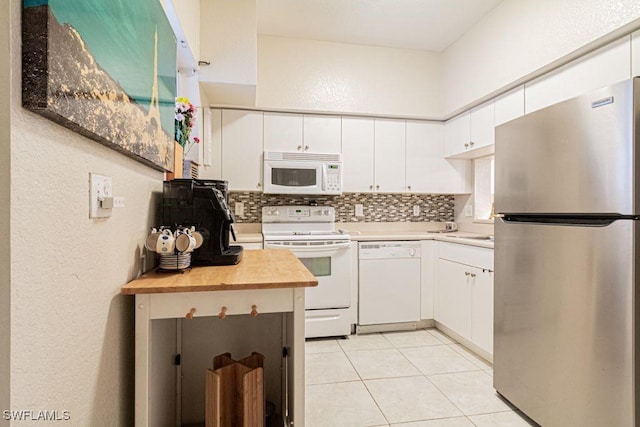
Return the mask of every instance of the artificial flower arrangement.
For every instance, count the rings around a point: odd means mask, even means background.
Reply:
[[[196,120],[196,107],[191,103],[187,97],[177,97],[175,105],[175,140],[183,147],[185,156],[187,154],[193,145],[199,143],[200,140],[197,136],[190,140],[190,135]]]

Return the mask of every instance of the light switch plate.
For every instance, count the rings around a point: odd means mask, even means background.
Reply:
[[[363,217],[364,215],[363,208],[363,204],[356,204],[355,207],[355,216],[358,217]]]
[[[244,215],[244,203],[242,202],[236,202],[235,205],[235,215],[241,217],[245,216]]]
[[[413,216],[419,216],[420,214],[420,206],[418,205],[414,205],[413,208]]]
[[[89,218],[102,218],[111,216],[112,209],[105,209],[100,207],[100,198],[113,196],[112,185],[112,177],[90,173],[90,209]]]
[[[465,217],[469,217],[473,216],[473,206],[471,205],[466,205],[464,209],[464,213]]]

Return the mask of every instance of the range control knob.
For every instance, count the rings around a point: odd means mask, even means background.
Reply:
[[[328,216],[330,213],[331,212],[327,209],[326,209],[324,210],[323,211],[323,215]]]

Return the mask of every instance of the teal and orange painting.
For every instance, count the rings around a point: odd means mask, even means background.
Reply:
[[[173,170],[174,110],[176,91],[176,37],[158,0],[23,0],[22,30],[23,34],[23,106],[77,132],[120,151],[158,169]]]

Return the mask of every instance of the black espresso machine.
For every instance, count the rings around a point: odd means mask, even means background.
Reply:
[[[242,246],[229,246],[229,233],[236,240],[232,225],[234,218],[228,205],[228,182],[217,180],[191,179],[177,179],[170,181],[165,181],[163,187],[162,212],[162,224],[176,228],[187,227],[193,227],[203,235],[203,244],[192,253],[192,265],[233,265],[241,262],[243,251]]]

